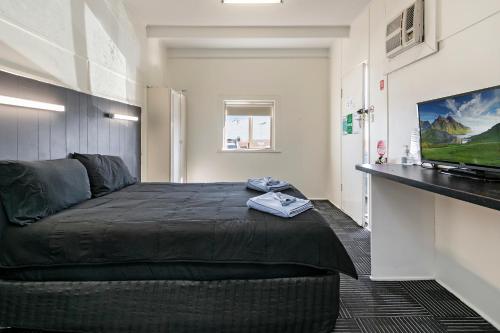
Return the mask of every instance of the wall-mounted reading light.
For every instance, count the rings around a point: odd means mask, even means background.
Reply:
[[[131,116],[118,114],[114,114],[110,113],[109,116],[109,117],[113,119],[117,119],[124,120],[133,121],[137,122],[139,119],[139,118],[135,116]]]
[[[278,4],[283,2],[283,0],[222,0],[222,3],[225,4]]]
[[[0,103],[5,105],[22,107],[27,108],[46,110],[50,111],[63,112],[65,111],[65,105],[60,105],[41,102],[24,99],[0,95]]]

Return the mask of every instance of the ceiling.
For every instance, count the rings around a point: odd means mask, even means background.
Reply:
[[[368,4],[369,0],[284,0],[284,4],[266,5],[236,5],[222,4],[220,0],[124,0],[126,7],[135,20],[145,25],[191,25],[198,26],[202,25],[217,26],[249,26],[262,25],[266,26],[327,25],[349,25],[358,13]]]
[[[284,4],[270,5],[234,5],[222,4],[220,0],[123,0],[129,15],[133,21],[143,26],[174,26],[202,28],[207,27],[265,27],[271,29],[275,27],[309,27],[313,26],[336,27],[342,27],[349,26],[358,13],[368,4],[369,0],[284,0]],[[225,36],[211,36],[207,38],[203,36],[185,36],[181,35],[177,36],[154,37],[162,39],[167,46],[176,48],[189,47],[239,48],[243,47],[252,48],[292,48],[329,47],[334,36],[315,36],[295,38],[291,37],[287,38],[267,36],[266,38],[245,35],[243,40],[236,34],[229,37]]]

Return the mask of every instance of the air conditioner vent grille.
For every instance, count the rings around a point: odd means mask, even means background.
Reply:
[[[400,15],[387,25],[386,34],[386,36],[389,36],[396,31],[400,29],[401,29],[402,19],[402,15]]]
[[[407,17],[406,24],[406,30],[409,30],[413,28],[414,26],[415,7],[415,5],[412,5],[412,6],[408,8],[406,13]]]
[[[402,41],[402,37],[401,34],[398,34],[394,36],[386,41],[386,52],[388,53],[396,49],[401,46]]]
[[[413,4],[402,11],[395,18],[390,20],[386,27],[386,39],[385,43],[386,51],[387,58],[393,58],[405,51],[423,42],[424,38],[424,0],[414,0]]]

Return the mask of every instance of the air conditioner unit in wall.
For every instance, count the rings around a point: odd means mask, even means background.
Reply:
[[[387,57],[392,58],[410,48],[423,42],[424,38],[424,0],[418,0],[407,8],[389,23],[386,28],[386,53]]]

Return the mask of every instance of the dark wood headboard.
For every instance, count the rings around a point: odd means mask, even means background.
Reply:
[[[120,114],[140,117],[141,108],[94,96],[0,71],[0,95],[37,101],[65,106],[65,112],[56,112],[4,105],[0,104],[0,160],[43,160],[65,158],[72,152],[89,153],[95,153],[121,156],[129,168],[132,174],[140,179],[141,167],[140,121],[136,122],[109,118],[108,113]]]

